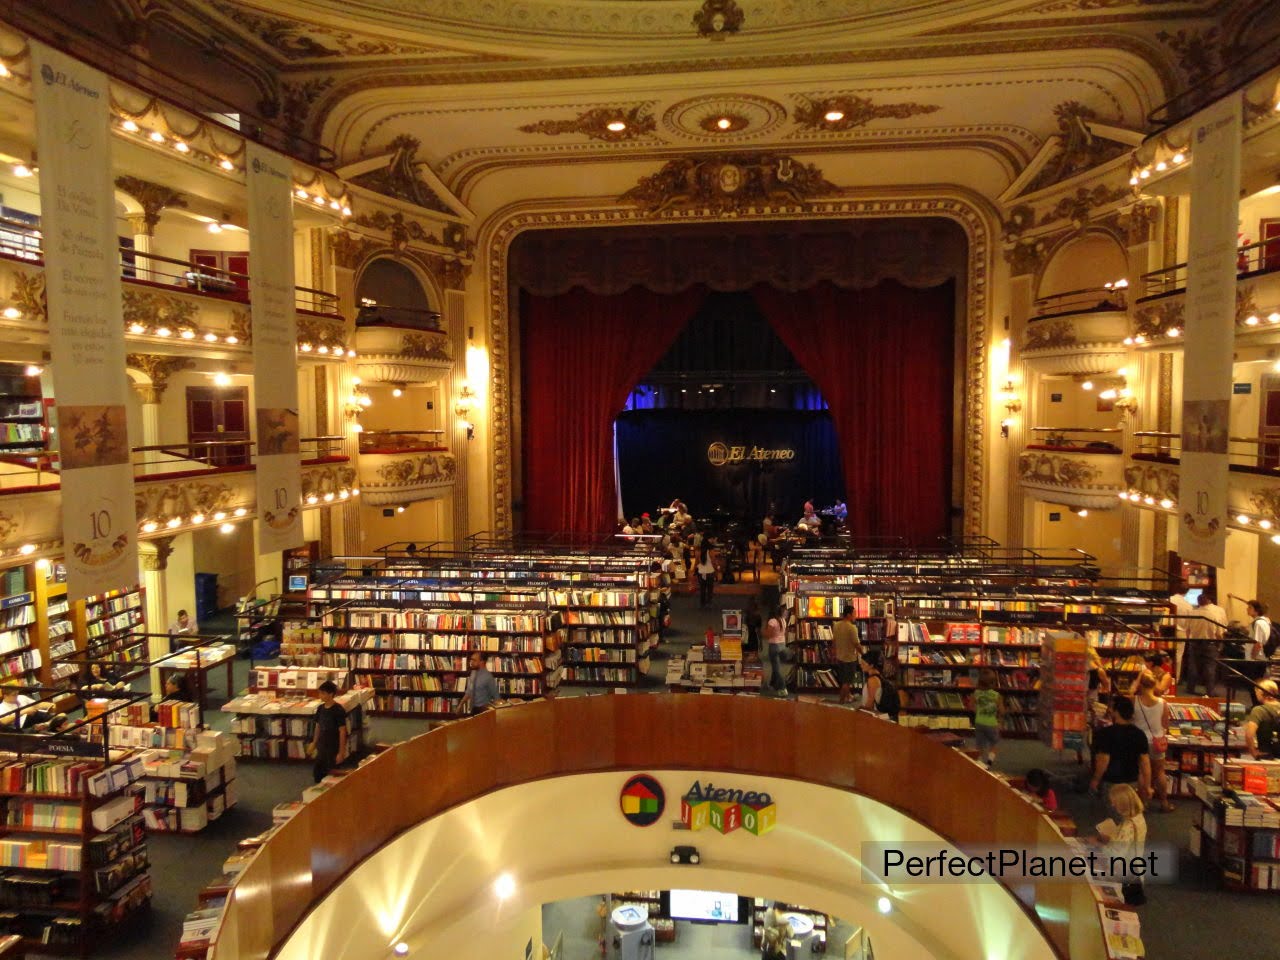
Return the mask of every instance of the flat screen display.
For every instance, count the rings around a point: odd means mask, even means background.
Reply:
[[[304,574],[292,574],[288,576],[288,581],[287,585],[289,592],[303,592],[307,590],[308,586],[308,577]]]
[[[739,897],[730,893],[672,889],[670,893],[670,916],[674,919],[708,922],[739,923],[744,919]]]
[[[1203,588],[1192,588],[1185,591],[1184,595],[1188,603],[1193,607],[1198,606],[1199,598],[1203,592]]]

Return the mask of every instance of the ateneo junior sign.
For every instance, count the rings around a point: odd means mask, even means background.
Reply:
[[[715,467],[750,462],[785,462],[794,460],[796,453],[792,448],[764,448],[753,445],[749,447],[745,445],[728,445],[718,441],[710,444],[707,450],[707,459]]]
[[[763,835],[773,830],[776,825],[776,806],[770,794],[716,787],[710,782],[702,784],[696,780],[681,800],[681,819],[688,830],[699,830],[709,826],[723,834],[742,828],[757,836]]]

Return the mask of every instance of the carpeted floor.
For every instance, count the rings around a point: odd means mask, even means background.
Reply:
[[[297,798],[312,778],[308,764],[245,762],[239,764],[240,804],[202,832],[192,836],[154,836],[150,841],[154,894],[152,910],[95,951],[95,955],[114,960],[159,960],[172,956],[183,916],[194,907],[198,890],[221,873],[221,865],[240,839],[269,827],[274,805]],[[1184,854],[1180,879],[1173,885],[1150,888],[1148,904],[1141,911],[1147,956],[1157,960],[1224,955],[1236,960],[1271,960],[1277,955],[1273,936],[1276,901],[1267,895],[1225,894],[1202,874],[1197,864]],[[711,607],[701,610],[695,596],[677,595],[673,604],[674,627],[668,630],[663,645],[656,651],[639,689],[653,691],[663,689],[667,657],[701,641],[707,627],[718,627],[721,608],[740,608],[751,585],[745,590],[719,591]],[[1082,771],[1071,754],[1058,755],[1034,741],[1007,741],[1001,745],[997,767],[1017,775],[1034,766],[1046,768],[1065,785],[1074,781]],[[1149,816],[1150,839],[1171,842],[1185,851],[1195,802],[1183,799],[1174,813]],[[427,724],[415,720],[372,718],[369,725],[372,739],[395,743],[424,731]],[[1064,805],[1085,829],[1101,818],[1093,800],[1069,788],[1058,791]],[[230,717],[213,708],[205,717],[213,728],[227,730]],[[249,661],[236,661],[236,690],[244,688]],[[563,695],[582,695],[599,690],[570,687]],[[221,679],[216,677],[215,707],[221,703]]]

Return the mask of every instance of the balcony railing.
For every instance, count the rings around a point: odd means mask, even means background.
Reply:
[[[1242,278],[1265,274],[1280,270],[1280,238],[1272,238],[1240,246],[1237,251],[1236,273]],[[1142,298],[1155,297],[1186,290],[1188,264],[1184,262],[1160,268],[1142,275],[1144,293]]]
[[[1081,313],[1112,311],[1121,311],[1126,309],[1126,300],[1125,287],[1109,284],[1104,286],[1085,288],[1054,294],[1037,299],[1035,303],[1036,314],[1031,321]]]
[[[231,468],[246,469],[252,467],[254,440],[227,440],[200,441],[139,446],[131,448],[135,475],[151,475],[214,468]]]
[[[342,445],[347,438],[341,435],[326,435],[320,436],[303,438],[299,441],[302,459],[304,463],[317,461],[332,457],[338,456]],[[342,459],[348,459],[344,455]]]
[[[359,451],[363,454],[390,454],[412,452],[443,451],[447,449],[442,442],[444,430],[405,431],[401,430],[365,430],[359,436]]]
[[[15,453],[0,454],[0,491],[21,488],[55,486],[60,484],[59,466],[59,453],[55,450],[40,449]]]
[[[1229,436],[1227,456],[1231,470],[1280,475],[1280,436],[1256,437]],[[1133,434],[1137,444],[1134,457],[1175,462],[1180,460],[1182,434],[1163,431],[1140,431]]]
[[[123,279],[183,288],[188,292],[245,302],[250,302],[252,287],[251,275],[139,250],[122,244],[119,248],[121,275]],[[39,228],[27,223],[7,218],[0,218],[0,255],[35,263],[43,263],[42,234]],[[295,285],[295,305],[298,310],[327,315],[338,315],[338,296],[331,292]]]
[[[1035,426],[1029,429],[1036,441],[1028,448],[1035,449],[1044,449],[1067,450],[1084,453],[1114,454],[1122,452],[1120,447],[1106,439],[1095,438],[1121,434],[1124,430],[1119,427],[1109,428],[1053,427]]]
[[[361,303],[356,321],[356,327],[387,326],[418,330],[443,332],[441,324],[441,313],[425,308],[389,305],[373,302]]]

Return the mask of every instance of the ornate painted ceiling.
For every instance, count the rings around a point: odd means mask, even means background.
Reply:
[[[399,189],[403,199],[429,195],[440,209],[461,204],[479,211],[526,196],[612,195],[672,159],[693,152],[780,151],[806,162],[813,159],[850,189],[888,183],[950,183],[994,199],[1031,166],[1024,189],[1034,189],[1122,153],[1150,130],[1146,116],[1172,94],[1224,65],[1246,42],[1260,5],[1224,0],[279,0],[167,0],[171,8],[226,33],[284,76],[298,129],[334,148],[344,171]]]

